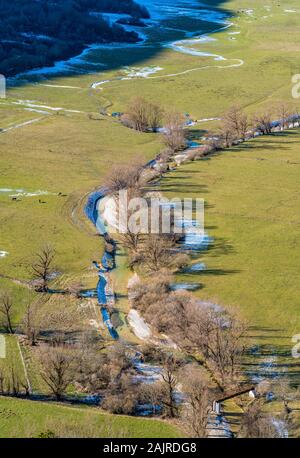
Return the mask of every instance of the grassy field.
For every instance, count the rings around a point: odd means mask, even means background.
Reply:
[[[299,268],[300,257],[299,234],[300,229],[298,180],[300,160],[299,150],[300,138],[300,131],[291,131],[260,138],[219,154],[209,159],[183,165],[179,170],[169,174],[162,180],[161,188],[167,197],[183,196],[204,198],[206,206],[205,223],[208,234],[213,237],[214,242],[210,250],[202,255],[200,259],[206,264],[207,270],[202,273],[182,274],[177,277],[179,281],[201,283],[201,288],[196,293],[200,298],[238,309],[242,315],[250,323],[251,344],[260,346],[258,354],[264,358],[275,357],[274,369],[284,372],[289,370],[295,381],[299,381],[299,361],[295,360],[291,361],[292,336],[299,333],[300,323],[298,288],[300,279]],[[255,372],[257,367],[249,369]]]
[[[209,52],[226,57],[226,61],[216,61],[211,57],[202,57],[175,52],[170,49],[162,47],[154,56],[148,57],[146,50],[143,60],[140,56],[140,50],[131,49],[131,59],[136,53],[137,67],[157,66],[162,69],[150,78],[142,78],[125,81],[117,81],[104,85],[102,94],[112,102],[111,111],[123,110],[130,98],[137,94],[152,99],[158,99],[165,108],[175,105],[180,111],[188,111],[195,118],[217,117],[233,103],[239,103],[251,113],[258,109],[288,100],[296,106],[298,102],[291,99],[291,76],[299,72],[300,61],[297,36],[299,35],[299,13],[292,13],[293,8],[297,10],[298,2],[294,0],[281,4],[272,0],[262,3],[257,0],[232,0],[223,2],[222,6],[231,14],[232,27],[213,34],[214,41],[193,46],[196,50]],[[122,62],[121,52],[116,50],[112,53],[116,60]],[[119,73],[115,71],[102,74],[109,79]],[[208,30],[203,22],[200,26],[202,33]],[[241,59],[244,65],[233,68]],[[216,24],[210,24],[210,29],[217,29]],[[105,62],[110,58],[102,53]],[[178,18],[178,27],[183,26]],[[185,24],[189,30],[192,24]],[[245,12],[251,8],[253,13]],[[237,35],[230,35],[233,31]],[[186,71],[190,73],[180,74]]]
[[[21,202],[12,202],[7,193],[0,192],[1,224],[1,249],[9,252],[8,257],[0,259],[0,273],[20,278],[28,278],[28,260],[33,252],[45,241],[51,241],[57,249],[58,257],[57,262],[61,270],[67,274],[80,276],[93,257],[97,256],[99,244],[81,221],[84,195],[99,184],[113,163],[130,161],[138,155],[146,159],[154,156],[161,149],[160,140],[151,134],[139,134],[122,127],[110,118],[97,115],[100,108],[111,103],[110,111],[122,110],[132,96],[141,95],[149,99],[158,100],[166,108],[172,105],[182,111],[188,111],[195,119],[218,116],[230,105],[237,102],[252,112],[262,105],[279,104],[283,99],[297,105],[291,98],[291,77],[300,67],[296,37],[299,32],[298,15],[285,12],[297,6],[296,0],[291,0],[283,6],[272,0],[265,0],[263,7],[258,0],[251,1],[252,15],[240,11],[249,7],[249,2],[242,0],[233,0],[220,5],[232,14],[232,28],[214,34],[215,41],[201,45],[201,49],[225,56],[227,61],[216,62],[210,57],[200,57],[184,54],[162,47],[154,53],[152,49],[135,47],[126,53],[122,50],[93,51],[94,60],[100,59],[115,68],[101,73],[51,79],[40,84],[20,85],[9,90],[7,99],[0,103],[1,129],[36,118],[40,121],[1,134],[0,155],[1,176],[0,188],[23,189],[28,192],[44,191],[50,194],[41,197],[44,204],[39,204],[39,196],[21,198]],[[144,78],[113,82],[96,91],[89,88],[94,81],[113,78],[124,73],[121,66],[126,64],[138,67],[158,66],[163,69],[148,79]],[[23,101],[29,100],[41,105],[79,111],[79,113],[48,110],[48,115],[28,111]],[[212,30],[214,24],[198,23],[181,18],[177,24],[190,30],[202,28],[202,32]],[[166,75],[202,67],[208,67],[182,75],[170,77]],[[150,44],[157,43],[156,30],[150,30]],[[235,69],[229,66],[241,58],[245,64]],[[72,87],[68,89],[45,86],[46,83]],[[169,39],[181,38],[172,31]],[[87,116],[92,113],[99,120],[92,120]],[[214,123],[204,124],[202,128],[213,127]],[[241,33],[237,35],[228,35],[233,31]],[[59,191],[66,197],[57,197]],[[203,134],[200,130],[195,136]]]
[[[9,193],[0,191],[1,227],[1,249],[9,253],[6,257],[0,259],[0,275],[26,280],[30,278],[30,263],[35,252],[46,242],[51,242],[57,252],[56,264],[59,271],[73,279],[84,279],[92,260],[100,258],[101,244],[100,239],[94,236],[96,232],[92,226],[88,224],[83,213],[84,202],[88,192],[98,185],[114,163],[130,161],[133,157],[140,156],[145,160],[155,155],[159,148],[157,139],[151,135],[138,135],[107,120],[99,121],[91,121],[84,118],[72,118],[61,116],[51,116],[40,123],[2,134],[0,160],[2,172],[0,188],[23,189],[28,192],[46,191],[47,195],[26,197],[20,196],[17,201],[12,201]],[[27,291],[4,278],[0,278],[0,287],[12,289],[20,307],[27,299]],[[58,196],[59,192],[65,196]]]
[[[117,416],[106,414],[95,408],[84,408],[65,406],[53,403],[33,402],[24,400],[0,397],[0,417],[1,423],[0,438],[8,438],[37,437],[42,433],[50,431],[57,437],[90,437],[113,438],[119,437],[124,438],[128,437],[133,438],[161,437],[170,438],[183,437],[182,433],[176,426],[163,421],[155,420],[139,419],[123,416]]]
[[[238,103],[251,115],[256,111],[271,107],[275,119],[280,104],[284,101],[294,109],[298,108],[299,100],[291,99],[292,75],[300,72],[299,37],[300,31],[298,1],[252,0],[228,0],[218,4],[231,13],[232,27],[213,34],[215,41],[195,46],[199,50],[224,56],[227,60],[217,62],[211,57],[202,57],[175,52],[170,48],[157,45],[161,31],[151,28],[149,46],[144,48],[93,50],[92,58],[108,65],[101,73],[80,74],[19,85],[8,90],[6,100],[0,100],[0,218],[1,230],[0,249],[9,253],[0,259],[0,289],[10,289],[14,299],[14,323],[19,323],[25,305],[33,294],[20,281],[29,279],[32,256],[44,242],[51,242],[57,252],[58,287],[80,279],[84,287],[94,287],[97,277],[90,272],[91,259],[99,259],[101,252],[101,240],[83,214],[84,203],[89,192],[103,183],[104,177],[115,163],[133,163],[137,157],[147,160],[154,157],[162,148],[161,139],[153,134],[141,134],[123,127],[111,117],[98,114],[106,106],[109,112],[123,110],[132,97],[138,95],[159,103],[166,109],[173,106],[197,119],[219,117],[231,104]],[[249,360],[249,371],[255,374],[259,365],[275,357],[277,370],[286,370],[298,380],[299,363],[290,360],[291,336],[299,333],[300,323],[297,299],[299,279],[298,162],[299,133],[288,134],[261,139],[210,160],[186,165],[163,181],[163,190],[170,196],[204,197],[207,202],[206,217],[208,233],[218,242],[203,258],[209,269],[200,276],[180,276],[179,280],[200,282],[204,286],[196,293],[200,297],[238,308],[251,325],[251,343],[259,346],[259,357],[254,364]],[[121,252],[118,258],[119,270],[112,274],[123,326],[119,329],[121,337],[137,342],[126,325],[127,301],[124,295],[128,278],[126,259]],[[162,68],[151,77],[111,82],[96,90],[90,89],[93,83],[126,75],[123,66]],[[216,29],[216,25],[180,17],[171,25],[205,33]],[[35,376],[36,362],[29,351],[26,358],[33,387],[38,392],[41,388],[40,382]],[[19,431],[11,426],[2,434],[40,434],[36,425],[29,432],[25,415]],[[125,418],[124,423],[129,422],[128,435],[141,434],[144,423]],[[194,139],[201,138],[204,130],[215,129],[214,121],[201,123],[193,132]],[[60,421],[66,412],[78,412],[74,409],[49,406],[51,417],[56,408]],[[184,34],[168,30],[166,37],[171,40],[182,39]],[[7,188],[23,191],[15,202],[11,197],[16,191],[3,191]],[[84,414],[95,416],[95,425],[104,416],[93,412]],[[28,106],[28,102],[45,106],[32,111]],[[124,428],[121,418],[111,421],[119,427]],[[159,434],[160,423],[152,422],[159,427],[149,435]],[[44,84],[67,86],[71,88],[51,87]],[[24,401],[2,401],[16,403],[14,409]],[[13,414],[8,416],[13,426]]]

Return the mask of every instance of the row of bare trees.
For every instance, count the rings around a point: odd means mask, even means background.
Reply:
[[[212,382],[207,370],[203,367],[193,363],[187,363],[185,359],[179,359],[171,355],[165,355],[156,348],[148,344],[148,348],[143,347],[143,352],[151,361],[156,360],[161,366],[163,371],[161,381],[143,387],[141,399],[153,406],[153,412],[157,412],[156,407],[162,408],[162,414],[170,418],[179,417],[182,421],[183,425],[192,437],[205,437],[209,434],[210,422],[212,418],[212,407],[213,401],[221,397],[221,391]],[[272,381],[263,381],[255,389],[255,398],[249,398],[247,394],[235,399],[243,411],[237,436],[243,438],[270,438],[282,437],[293,427],[293,411],[289,404],[293,401],[299,402],[300,396],[299,390],[292,388],[288,377],[282,377]],[[277,414],[270,414],[268,395],[271,391],[277,402]]]
[[[13,317],[14,309],[13,302],[11,294],[7,291],[3,291],[1,294],[0,299],[0,324],[4,331],[11,334],[14,332],[13,321]]]
[[[68,393],[72,385],[78,393],[97,394],[102,398],[102,407],[116,414],[134,414],[139,404],[150,403],[154,408],[154,413],[160,412],[163,416],[173,418],[179,415],[186,415],[199,425],[199,418],[204,418],[203,406],[204,398],[198,406],[194,405],[192,386],[188,388],[184,385],[185,396],[189,395],[193,407],[187,412],[181,409],[178,399],[178,384],[187,379],[180,374],[187,363],[183,360],[179,360],[171,354],[163,354],[160,350],[156,349],[161,368],[161,375],[160,380],[150,386],[135,380],[136,372],[132,355],[128,353],[128,348],[120,344],[112,344],[103,352],[103,343],[98,335],[88,332],[87,328],[83,329],[75,310],[67,307],[64,299],[64,305],[58,303],[55,311],[52,306],[58,299],[51,299],[51,303],[48,295],[44,295],[36,300],[28,303],[20,329],[24,334],[27,343],[36,349],[32,350],[39,362],[40,376],[56,400],[62,401]],[[0,384],[2,388],[2,392],[16,396],[24,392],[25,388],[12,369],[12,377],[5,382],[0,373]],[[204,385],[199,384],[199,379],[196,384],[204,390]],[[207,410],[210,402],[205,403]],[[198,416],[201,409],[202,416]],[[73,324],[77,321],[78,327]]]
[[[25,336],[27,343],[31,346],[36,346],[39,339],[46,335],[46,336],[57,339],[61,337],[68,339],[74,334],[75,335],[83,327],[81,313],[77,306],[75,300],[69,299],[57,298],[51,302],[49,295],[44,294],[36,298],[30,297],[25,306],[23,316],[17,326],[14,322],[18,309],[16,303],[9,292],[3,292],[0,298],[0,324],[3,330],[7,333],[12,334],[16,332]]]
[[[55,251],[51,245],[47,244],[40,249],[35,255],[30,266],[30,270],[32,277],[32,284],[35,290],[42,293],[45,293],[49,291],[49,282],[52,280],[56,270],[54,266]],[[4,290],[0,295],[0,325],[5,332],[8,333],[13,334],[15,330],[14,321],[14,317],[17,307],[10,292]],[[29,329],[29,323],[32,321],[31,318],[33,314],[33,305],[31,304],[26,307],[25,319],[27,320],[27,325],[23,325]],[[34,342],[35,338],[33,333],[32,339]]]
[[[98,347],[86,341],[77,345],[52,345],[42,346],[38,352],[41,368],[41,376],[56,400],[63,400],[71,384],[80,391],[100,395],[102,408],[116,414],[134,414],[139,404],[148,403],[161,407],[163,416],[175,418],[178,414],[178,403],[175,397],[176,388],[178,381],[176,374],[180,363],[171,355],[162,355],[161,376],[160,381],[149,386],[139,381],[130,351],[123,345],[119,343],[110,345],[107,352],[100,352]]]
[[[162,271],[174,272],[188,265],[189,260],[189,256],[176,250],[176,238],[171,234],[150,234],[139,235],[138,242],[135,248],[126,244],[129,252],[129,260],[131,268],[140,266],[146,275],[158,273]],[[124,236],[128,239],[128,235]]]
[[[182,265],[183,261],[177,264],[176,238],[160,234],[152,235],[127,233],[120,236],[124,246],[128,249],[131,267],[142,266],[144,273],[148,274],[148,279],[135,285],[130,293],[133,304],[142,314],[159,332],[163,332],[170,336],[184,352],[203,358],[204,364],[219,383],[219,388],[227,390],[231,387],[237,386],[241,369],[241,360],[245,351],[245,336],[248,328],[235,313],[226,311],[207,304],[200,303],[187,293],[173,292],[170,286],[173,268]],[[130,395],[126,399],[148,403],[153,406],[153,414],[158,406],[165,416],[172,417],[182,415],[195,436],[204,437],[207,433],[207,427],[210,416],[212,400],[215,394],[207,377],[207,373],[197,366],[189,369],[191,377],[183,377],[185,384],[180,382],[180,369],[172,357],[160,362],[163,368],[161,380],[137,391],[135,386],[130,383]],[[251,423],[247,418],[252,418],[259,403],[248,405],[240,435],[255,434],[262,438],[276,433],[269,417],[265,415],[263,408],[258,409],[260,423],[259,430],[244,433]],[[239,109],[232,109],[226,118],[226,130],[234,133],[233,139],[247,139],[249,124],[248,117]],[[140,179],[144,171],[139,171],[133,187],[131,180],[124,180],[121,186],[111,186],[112,189],[135,188],[135,195],[144,195],[145,181]],[[124,386],[128,383],[129,377],[111,396],[105,405],[114,405],[115,412],[121,413],[119,394],[124,391]],[[185,401],[179,409],[177,386],[181,383]],[[232,138],[228,134],[228,147]],[[119,170],[118,175],[125,177]]]
[[[191,424],[195,435],[204,436],[211,406],[211,395],[208,386],[208,381],[201,368],[186,363],[185,359],[180,359],[172,354],[159,350],[159,357],[160,371],[158,379],[152,383],[143,383],[143,378],[140,382],[133,364],[132,355],[128,354],[128,349],[121,344],[114,344],[109,347],[109,351],[104,353],[89,345],[81,345],[80,348],[67,346],[46,346],[39,351],[42,378],[51,392],[57,400],[63,400],[71,384],[84,392],[97,394],[101,397],[101,407],[115,414],[133,414],[138,410],[139,406],[150,405],[154,415],[158,414],[168,418],[182,417],[185,421]],[[185,403],[181,403],[184,397]]]
[[[191,364],[184,364],[172,356],[168,356],[164,361],[162,367],[161,381],[146,386],[142,388],[142,399],[153,406],[162,409],[162,414],[166,417],[172,418],[179,417],[182,421],[189,434],[194,437],[206,437],[207,435],[213,397],[215,393],[214,389],[210,387],[210,383],[206,373],[201,367]]]
[[[163,233],[163,224],[162,224],[164,208],[158,204],[152,214],[153,205],[151,199],[152,195],[147,195],[147,184],[149,184],[149,177],[145,168],[139,162],[135,165],[119,166],[114,167],[107,177],[105,183],[106,187],[116,200],[117,212],[122,213],[121,203],[119,201],[118,191],[123,190],[127,190],[127,201],[129,204],[131,198],[142,197],[147,201],[147,207],[144,211],[144,216],[148,226],[142,230],[138,230],[142,211],[138,206],[131,209],[126,207],[127,219],[127,223],[135,217],[136,225],[137,230],[133,230],[128,223],[124,232],[118,234],[118,238],[123,246],[127,249],[130,268],[140,266],[146,274],[158,272],[163,269],[168,269],[172,272],[187,265],[189,257],[176,249],[176,244],[180,236],[176,231],[174,215],[170,209],[169,233]],[[154,216],[158,225],[156,233],[151,233],[152,221]]]
[[[284,130],[291,125],[295,126],[299,122],[300,114],[284,103],[278,107],[258,113],[250,117],[237,105],[231,107],[224,114],[221,121],[221,125],[218,132],[213,132],[209,133],[206,147],[211,151],[230,147],[234,144],[244,141],[251,138],[257,133],[264,135],[269,135],[276,129]],[[150,102],[141,97],[136,97],[130,101],[126,112],[121,119],[124,124],[139,131],[148,131],[157,132],[161,126],[163,126],[162,133],[163,141],[165,148],[160,155],[168,161],[173,154],[186,148],[186,118],[180,113],[173,109],[166,112],[157,105]],[[195,151],[189,154],[196,159],[199,152]]]
[[[191,294],[183,291],[172,291],[170,285],[170,276],[161,274],[157,277],[151,276],[148,280],[135,283],[129,293],[132,298],[133,306],[139,310],[148,322],[155,326],[158,331],[169,335],[185,352],[201,355],[219,380],[222,387],[227,388],[237,383],[240,367],[240,362],[245,350],[245,339],[247,327],[236,314],[208,304],[202,303]]]
[[[21,394],[29,395],[29,391],[28,386],[24,379],[20,374],[20,373],[16,371],[15,367],[11,366],[5,370],[0,367],[0,395],[18,396]]]
[[[70,389],[99,396],[103,408],[115,414],[135,414],[140,406],[147,405],[153,409],[153,415],[160,414],[167,418],[180,418],[191,437],[207,437],[211,415],[212,401],[220,395],[220,390],[213,385],[206,370],[201,366],[188,362],[184,356],[180,358],[171,353],[149,345],[141,349],[147,361],[160,365],[160,377],[148,385],[136,379],[136,370],[133,357],[128,348],[120,343],[112,344],[103,352],[96,341],[87,334],[75,344],[55,341],[47,345],[41,344],[37,352],[42,379],[55,399],[59,401],[64,400]],[[243,402],[244,413],[242,417],[239,437],[278,437],[279,433],[274,419],[267,411],[265,394],[271,390],[275,393],[277,400],[282,402],[284,407],[283,415],[276,418],[282,420],[285,428],[289,428],[290,414],[289,402],[295,398],[290,396],[289,381],[285,380],[280,383],[276,381],[275,387],[265,386],[256,388],[259,396],[253,400]],[[13,368],[8,376],[0,371],[0,393],[16,396],[26,393],[27,388]]]
[[[276,129],[284,130],[291,125],[294,126],[299,122],[300,114],[291,110],[286,104],[282,104],[277,109],[269,110],[258,113],[251,117],[246,114],[239,106],[233,106],[223,115],[219,132],[210,134],[208,144],[215,149],[229,148],[234,144],[241,141],[252,138],[257,133],[264,135],[269,135]]]
[[[293,402],[299,402],[300,396],[300,391],[291,386],[291,382],[288,376],[277,377],[274,381],[268,380],[264,380],[257,385],[256,390],[257,397],[245,404],[238,437],[245,438],[270,438],[287,437],[293,428],[293,409],[289,406]],[[270,409],[268,409],[268,395],[270,392],[276,400],[277,404],[277,413],[270,413]]]
[[[183,326],[182,316],[177,316],[176,309],[177,296],[170,291],[171,273],[184,266],[188,263],[188,256],[176,249],[177,238],[175,233],[167,234],[145,234],[128,232],[119,235],[122,245],[127,248],[131,267],[141,267],[145,275],[149,277],[145,283],[136,285],[130,296],[134,298],[134,303],[141,312],[147,321],[155,325],[159,331],[167,331],[171,336],[178,335],[178,327]],[[185,368],[186,364],[179,361],[172,355],[165,355],[158,360],[162,370],[160,380],[154,383],[142,385],[135,395],[137,401],[152,406],[154,414],[159,409],[162,415],[173,418],[179,415],[183,416],[185,423],[190,423],[194,435],[205,436],[211,408],[211,395],[207,378],[199,367]],[[119,185],[118,176],[126,177],[133,175],[119,168],[116,173],[110,175],[108,182],[110,190],[129,189],[134,195],[145,196],[145,182],[140,178],[135,180],[135,186],[132,186],[132,179],[126,179]],[[169,118],[168,130],[164,133],[170,142],[165,144],[169,148],[174,150],[173,137],[184,139],[181,133],[183,119],[175,115]],[[193,319],[192,315],[184,317],[190,327]],[[185,400],[182,406],[178,399],[183,396]],[[183,376],[185,370],[189,372],[189,377]],[[182,390],[178,391],[178,384],[182,385]],[[153,355],[151,355],[150,361],[153,362]],[[190,350],[194,351],[195,344]],[[138,171],[137,176],[141,176]],[[112,405],[111,398],[109,402]]]

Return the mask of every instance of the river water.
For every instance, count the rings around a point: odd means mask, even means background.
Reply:
[[[151,15],[150,19],[144,21],[147,27],[122,26],[130,30],[134,30],[139,34],[141,41],[135,44],[114,43],[105,45],[96,43],[86,48],[78,55],[66,60],[59,61],[51,66],[30,70],[9,79],[8,84],[14,84],[25,81],[34,82],[60,76],[78,75],[88,73],[98,73],[104,71],[129,67],[129,77],[148,77],[163,70],[155,65],[145,68],[141,67],[139,62],[143,60],[146,56],[155,59],[155,55],[163,48],[170,48],[177,52],[189,54],[199,58],[211,56],[213,60],[223,61],[227,58],[205,51],[205,44],[215,39],[205,34],[231,26],[229,12],[222,9],[211,7],[210,5],[196,0],[139,0],[139,3],[147,7]],[[116,22],[123,15],[117,14],[103,14],[110,23]]]

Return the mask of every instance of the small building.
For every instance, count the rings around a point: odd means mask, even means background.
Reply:
[[[221,413],[221,404],[226,401],[245,394],[248,394],[250,398],[254,399],[257,396],[256,391],[254,386],[251,386],[237,392],[233,392],[228,394],[223,397],[213,401],[213,411],[218,415],[222,414]]]

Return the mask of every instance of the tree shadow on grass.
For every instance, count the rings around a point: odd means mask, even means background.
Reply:
[[[245,144],[240,146],[233,149],[228,150],[228,152],[239,152],[237,153],[251,152],[254,150],[261,150],[262,152],[269,151],[274,151],[274,147],[276,147],[276,144],[280,144],[280,148],[281,150],[285,150],[289,149],[288,146],[283,146],[286,145],[279,142],[269,141],[268,143],[266,142],[258,142],[254,141],[249,144]]]
[[[293,358],[292,353],[292,347],[286,343],[291,337],[281,334],[285,331],[281,328],[263,327],[258,326],[256,327],[250,327],[250,335],[248,338],[250,342],[253,339],[254,346],[248,348],[243,361],[243,366],[246,373],[251,377],[258,376],[262,379],[268,379],[273,380],[276,386],[276,378],[288,377],[291,385],[297,387],[300,381],[300,359]],[[251,330],[255,330],[255,334],[251,334]]]
[[[195,194],[199,194],[200,198],[202,193],[207,193],[207,186],[200,183],[194,183],[194,177],[190,176],[198,171],[185,170],[184,173],[179,170],[175,175],[171,177],[167,175],[164,177],[160,183],[160,190],[163,194],[163,192],[178,192],[181,198],[186,197],[183,195],[192,193]]]
[[[206,269],[199,271],[192,271],[188,269],[190,268],[187,268],[182,271],[183,274],[187,274],[190,276],[197,276],[201,275],[201,279],[210,276],[223,276],[236,274],[241,272],[240,270],[234,269],[210,269]]]
[[[208,247],[206,251],[210,256],[211,257],[218,257],[222,256],[236,253],[235,247],[224,238],[218,237],[220,238],[215,238],[212,242]]]

